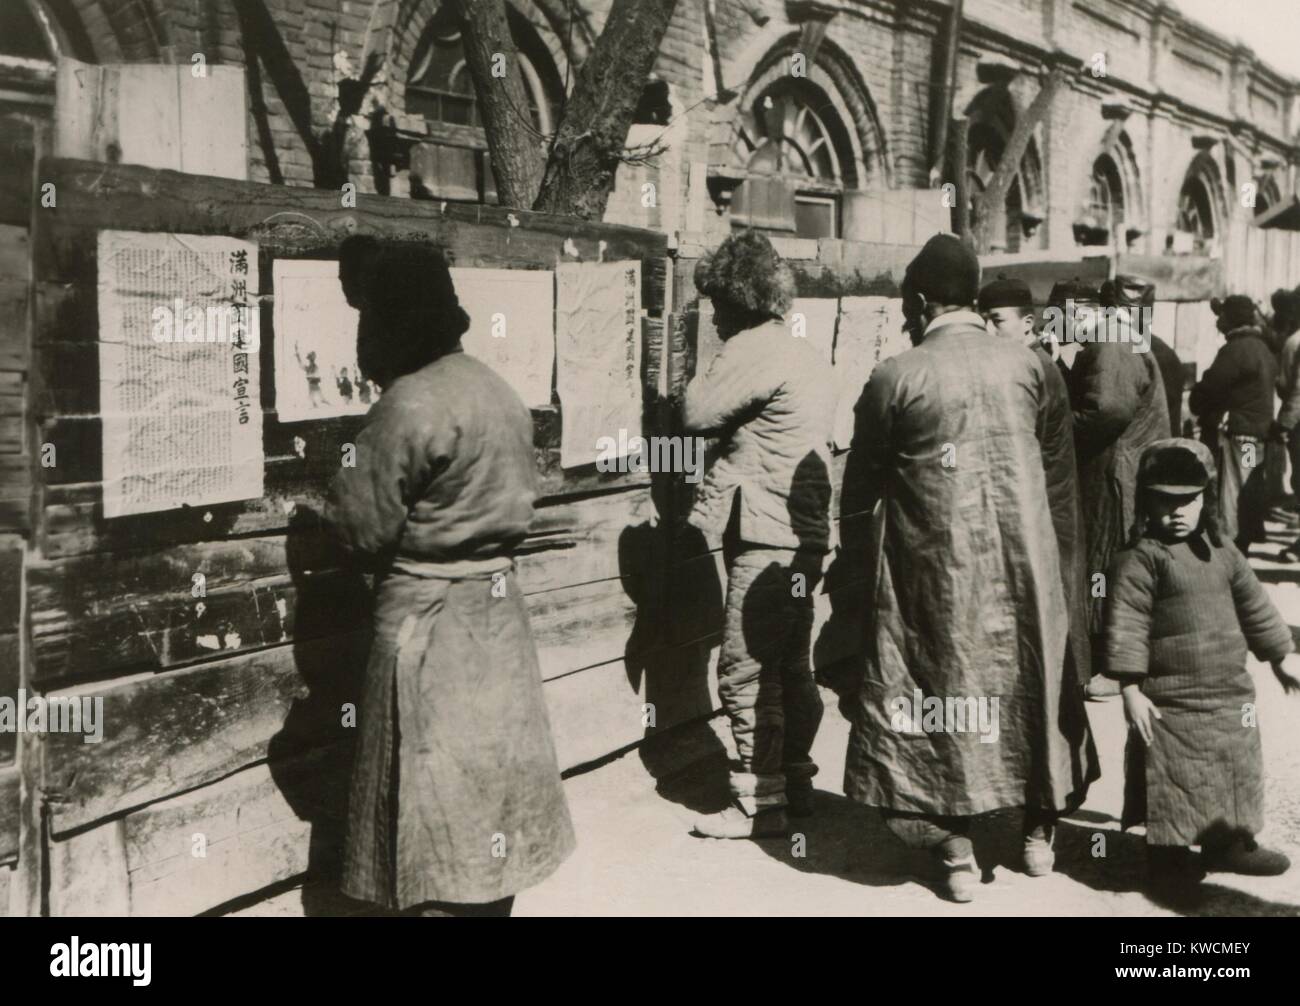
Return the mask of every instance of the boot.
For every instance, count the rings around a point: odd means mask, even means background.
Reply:
[[[1252,838],[1240,838],[1225,846],[1203,846],[1201,861],[1206,870],[1216,872],[1227,872],[1253,876],[1275,876],[1286,872],[1291,864],[1288,857],[1282,853],[1259,846]]]
[[[740,839],[785,836],[788,830],[788,823],[784,807],[760,811],[751,817],[739,807],[733,804],[718,813],[698,817],[693,824],[692,834],[701,837],[723,839]]]
[[[1038,825],[1025,834],[1023,848],[1023,865],[1026,874],[1031,877],[1046,876],[1052,872],[1054,865],[1054,844],[1055,828],[1050,825]]]

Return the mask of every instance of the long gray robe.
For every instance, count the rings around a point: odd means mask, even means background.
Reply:
[[[930,329],[921,345],[876,367],[857,406],[853,446],[844,479],[842,513],[854,513],[877,502],[865,676],[853,710],[845,783],[847,795],[867,805],[938,815],[972,815],[1015,805],[1060,810],[1082,803],[1088,783],[1099,773],[1078,687],[1062,688],[1068,624],[1056,540],[1046,488],[1040,439],[1047,399],[1044,370],[1032,350],[989,335],[974,313],[958,312]],[[899,729],[898,703],[919,693],[959,703],[984,702],[990,717],[997,700],[997,730],[956,730],[956,718],[941,731]]]

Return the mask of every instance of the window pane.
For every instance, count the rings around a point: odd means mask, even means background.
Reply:
[[[832,199],[811,199],[799,197],[795,200],[796,236],[807,238],[836,237],[837,201]]]

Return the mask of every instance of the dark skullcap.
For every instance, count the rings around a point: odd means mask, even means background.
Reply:
[[[980,267],[978,259],[973,250],[958,238],[949,234],[936,234],[928,240],[906,269],[904,285],[917,294],[923,295],[930,303],[946,305],[970,305],[974,303],[979,292]]]
[[[1099,291],[1076,277],[1069,280],[1058,281],[1051,289],[1048,300],[1048,306],[1064,308],[1068,299],[1077,303],[1099,303]]]
[[[1000,275],[999,278],[985,285],[978,295],[978,308],[981,313],[997,308],[1008,307],[1026,310],[1032,309],[1033,305],[1032,293],[1028,285],[1021,280]]]

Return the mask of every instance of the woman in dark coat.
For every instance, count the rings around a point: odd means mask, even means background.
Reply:
[[[572,850],[575,841],[557,764],[527,610],[514,574],[513,551],[528,532],[536,490],[531,414],[504,380],[459,347],[469,319],[458,303],[444,258],[424,246],[378,246],[363,239],[342,249],[340,274],[348,300],[361,309],[357,356],[362,376],[384,389],[355,445],[355,466],[340,468],[326,516],[345,544],[377,567],[374,636],[360,707],[358,755],[353,777],[342,886],[349,896],[424,915],[508,915],[515,893],[546,878]]]
[[[1281,664],[1294,648],[1290,632],[1239,551],[1220,537],[1213,499],[1214,464],[1208,447],[1191,439],[1166,439],[1147,447],[1140,460],[1139,505],[1131,547],[1118,554],[1112,571],[1106,630],[1107,673],[1122,682],[1126,715],[1132,729],[1127,749],[1123,826],[1145,823],[1152,882],[1180,884],[1200,878],[1202,867],[1263,875],[1283,872],[1290,865],[1284,855],[1258,847],[1253,838],[1263,826],[1263,772],[1259,730],[1253,718],[1256,696],[1246,665],[1247,649],[1269,663],[1286,691],[1300,686]],[[1188,846],[1202,845],[1202,865],[1192,862]]]

